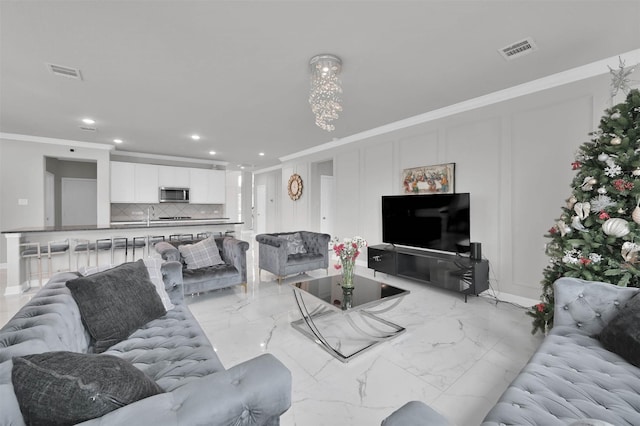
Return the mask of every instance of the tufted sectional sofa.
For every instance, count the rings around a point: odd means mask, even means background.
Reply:
[[[613,319],[625,303],[640,290],[636,288],[624,288],[605,283],[586,281],[573,278],[561,278],[554,283],[555,308],[554,313],[554,326],[535,353],[484,419],[482,426],[530,425],[547,426],[607,426],[640,425],[640,370],[618,355],[605,349],[597,338],[607,323]],[[449,425],[447,420],[420,402],[413,402],[402,407],[386,420],[385,426]],[[414,419],[430,419],[419,423]]]
[[[161,426],[166,425],[278,425],[280,415],[289,408],[291,401],[291,375],[288,369],[270,354],[264,354],[228,369],[224,368],[203,331],[184,302],[180,262],[166,262],[162,268],[165,287],[175,307],[163,316],[150,322],[104,353],[123,358],[155,380],[164,392],[115,410],[100,418],[87,421],[82,425],[121,425],[128,424]],[[25,425],[11,383],[12,357],[51,351],[69,351],[86,353],[90,345],[90,337],[82,322],[78,308],[65,284],[67,280],[76,278],[79,274],[66,272],[57,274],[0,330],[0,425]]]

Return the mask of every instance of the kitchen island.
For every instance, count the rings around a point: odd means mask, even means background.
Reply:
[[[94,243],[98,240],[110,240],[114,238],[131,239],[145,239],[164,236],[167,241],[173,235],[190,234],[194,236],[200,233],[210,232],[216,234],[234,233],[239,235],[242,222],[234,221],[227,219],[186,219],[182,220],[154,220],[113,222],[109,225],[88,225],[66,226],[31,227],[19,228],[0,232],[6,237],[7,259],[7,286],[5,290],[5,295],[16,294],[29,290],[31,286],[31,277],[26,276],[26,263],[30,259],[22,260],[21,255],[21,244],[29,242],[38,243],[45,246],[50,241],[68,240],[70,246],[69,251],[71,270],[75,269],[77,261],[73,250],[76,244],[88,241]],[[67,269],[68,265],[66,256],[55,256],[54,271]],[[109,260],[100,261],[100,264],[110,263],[110,251],[105,251],[104,256],[109,256]],[[95,264],[95,252],[93,252],[91,265]],[[81,266],[86,264],[86,257],[83,257]],[[153,249],[148,253],[153,256]],[[48,262],[42,262],[43,266]]]

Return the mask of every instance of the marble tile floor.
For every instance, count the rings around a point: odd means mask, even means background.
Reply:
[[[398,306],[381,316],[407,328],[406,332],[395,339],[382,343],[345,364],[334,358],[289,324],[300,317],[288,283],[301,277],[290,277],[279,286],[272,275],[263,271],[260,281],[256,268],[251,268],[247,293],[236,287],[188,297],[189,306],[213,344],[223,364],[229,367],[266,352],[272,353],[291,370],[293,379],[292,407],[281,417],[281,426],[362,425],[379,425],[383,418],[408,401],[420,399],[460,426],[478,425],[541,342],[541,337],[530,335],[530,321],[523,309],[484,297],[470,297],[467,304],[460,295],[407,280],[377,274],[377,278],[410,291]],[[2,296],[6,282],[6,271],[0,268],[0,324],[4,324],[37,290],[18,296]],[[358,265],[357,273],[371,277],[374,273]],[[323,276],[326,271],[311,271],[310,276]],[[247,262],[253,262],[253,254],[250,250]]]

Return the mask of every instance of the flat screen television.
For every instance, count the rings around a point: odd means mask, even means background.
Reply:
[[[450,194],[382,196],[382,240],[386,243],[450,252],[463,253],[469,252],[470,230],[470,193],[457,193]]]

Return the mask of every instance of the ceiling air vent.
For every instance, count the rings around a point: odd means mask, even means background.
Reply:
[[[504,57],[504,59],[509,61],[526,55],[539,49],[531,37],[525,39],[517,42],[498,50],[500,54]]]
[[[82,80],[82,76],[80,70],[68,67],[47,63],[48,69],[55,75],[81,80]]]
[[[84,131],[93,132],[97,132],[97,128],[92,126],[84,125],[80,125],[79,128]]]

